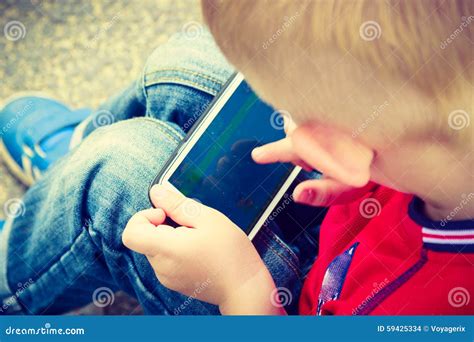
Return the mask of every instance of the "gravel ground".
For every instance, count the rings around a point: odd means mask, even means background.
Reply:
[[[145,60],[155,47],[167,41],[171,35],[182,29],[187,22],[201,21],[199,3],[193,0],[113,0],[89,1],[1,0],[0,5],[0,25],[3,29],[0,38],[0,78],[2,82],[0,89],[0,102],[17,91],[33,90],[48,93],[75,108],[85,106],[94,107],[119,90],[137,77],[143,66]],[[4,204],[8,199],[20,197],[25,189],[10,177],[4,165],[0,163],[0,206]],[[8,37],[5,28],[16,21],[20,22],[19,31],[11,31]],[[4,218],[4,212],[0,209],[0,218]]]
[[[165,42],[174,34],[190,23],[201,22],[199,4],[197,0],[92,0],[88,1],[42,0],[1,0],[0,5],[0,25],[2,29],[0,37],[0,101],[19,91],[31,90],[45,92],[63,101],[74,108],[83,107],[94,107],[124,87],[138,76],[145,60],[155,47]],[[0,162],[0,204],[2,209],[7,200],[21,197],[26,189],[10,176],[3,163]],[[116,305],[106,309],[106,313],[133,313],[140,312],[133,303],[120,299],[124,296],[118,295]],[[92,307],[80,313],[98,313],[97,308]],[[0,219],[5,217],[4,210],[0,210]]]

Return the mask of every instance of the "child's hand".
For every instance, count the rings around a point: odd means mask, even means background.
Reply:
[[[271,293],[275,287],[273,280],[254,247],[243,231],[221,213],[162,186],[153,186],[150,196],[157,209],[150,209],[139,212],[131,218],[123,234],[123,243],[132,250],[146,255],[160,281],[164,286],[184,294],[220,306],[222,313],[263,313],[274,314],[282,309],[271,307]],[[175,228],[163,224],[167,216],[182,226]]]
[[[306,124],[299,127],[290,122],[285,127],[287,137],[278,141],[256,148],[252,152],[252,156],[255,162],[263,164],[279,162],[290,162],[301,167],[307,171],[315,169],[321,171],[324,175],[321,179],[307,180],[297,185],[293,194],[295,201],[314,206],[325,206],[348,203],[358,198],[367,192],[369,188],[373,187],[373,183],[368,182],[370,174],[368,170],[374,154],[353,141],[347,141],[346,137],[333,130],[319,126]],[[335,154],[340,158],[334,158]]]

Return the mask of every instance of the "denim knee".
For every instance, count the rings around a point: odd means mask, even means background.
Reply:
[[[116,250],[123,248],[121,241],[121,233],[129,219],[135,212],[151,207],[148,198],[148,190],[149,186],[182,139],[183,133],[171,123],[161,121],[149,118],[137,118],[116,123],[112,125],[99,128],[82,143],[69,159],[68,163],[61,168],[62,177],[64,181],[64,189],[77,194],[70,197],[81,200],[76,205],[82,208],[82,225],[88,230],[98,247]]]
[[[219,49],[212,36],[208,31],[203,30],[199,35],[191,39],[184,34],[177,34],[165,44],[163,44],[156,48],[148,58],[145,65],[141,79],[145,97],[148,95],[146,91],[148,87],[159,84],[176,84],[190,87],[208,94],[214,96],[218,93],[223,85],[234,71],[233,67],[230,65]]]
[[[182,34],[178,34],[167,43],[158,47],[147,60],[139,84],[138,97],[146,104],[146,115],[152,117],[174,122],[182,129],[187,132],[204,112],[214,97],[221,89],[234,71],[232,67],[226,60],[218,48],[210,34],[203,30],[200,35],[191,39]]]

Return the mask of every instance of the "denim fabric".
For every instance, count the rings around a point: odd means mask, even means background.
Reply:
[[[28,190],[23,200],[26,208],[25,214],[9,222],[0,235],[0,296],[3,300],[0,314],[24,313],[29,314],[57,314],[90,303],[96,290],[105,287],[112,291],[123,290],[137,298],[148,314],[218,314],[217,307],[184,296],[168,289],[160,284],[145,257],[127,249],[121,242],[122,232],[131,216],[138,211],[150,207],[147,191],[151,182],[189,129],[233,72],[220,53],[207,32],[193,40],[178,36],[155,51],[146,64],[142,77],[134,84],[104,104],[100,109],[113,114],[113,123],[102,127],[91,121],[86,130],[88,136],[81,144],[53,166],[40,181]],[[302,281],[317,252],[317,222],[312,219],[315,209],[302,214],[300,208],[293,215],[308,215],[313,231],[302,226],[301,233],[294,234],[286,241],[275,234],[292,228],[278,226],[279,216],[265,225],[253,241],[279,287],[286,289],[293,300],[286,302],[289,311],[294,313]],[[291,215],[291,207],[284,210]]]

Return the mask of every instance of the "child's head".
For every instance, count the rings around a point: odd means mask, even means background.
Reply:
[[[434,186],[445,187],[446,173],[459,173],[459,181],[466,185],[462,169],[473,160],[467,153],[472,149],[473,125],[468,125],[473,111],[473,83],[474,69],[472,48],[474,19],[473,2],[469,0],[446,1],[426,0],[345,1],[241,0],[237,1],[203,0],[203,7],[206,20],[217,42],[226,56],[244,75],[260,96],[277,108],[289,112],[296,124],[314,127],[308,145],[315,143],[340,159],[342,167],[358,169],[366,167],[373,181],[429,198]],[[372,151],[374,156],[368,165],[347,165],[357,161],[344,162],[343,158],[357,150]],[[328,137],[329,132],[333,137],[345,137],[336,151],[330,148],[334,139]],[[460,169],[454,167],[458,163],[464,164]]]

